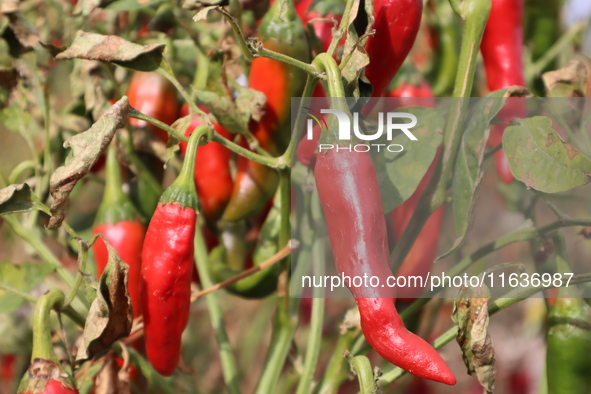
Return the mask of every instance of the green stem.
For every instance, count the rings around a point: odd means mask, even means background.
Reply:
[[[216,6],[215,10],[221,13],[224,17],[230,24],[233,30],[236,40],[237,40],[243,56],[248,60],[252,60],[253,56],[250,48],[245,39],[239,24],[237,20],[227,11],[221,6]]]
[[[318,287],[314,289],[314,297],[312,303],[312,311],[310,329],[305,358],[303,371],[299,383],[296,394],[306,394],[310,392],[311,384],[316,368],[321,348],[325,301],[322,288]],[[324,264],[322,250],[324,246],[323,239],[317,238],[314,244],[314,256],[319,256],[319,260],[314,263],[315,275],[324,276]]]
[[[29,294],[4,283],[0,282],[0,289],[9,293],[11,293],[17,296],[21,297],[30,302],[35,303],[37,302],[37,298]]]
[[[205,125],[201,125],[194,130],[189,139],[189,143],[186,152],[181,171],[175,180],[163,193],[160,200],[161,204],[174,203],[178,204],[183,208],[189,208],[199,211],[199,203],[194,178],[196,157],[198,148],[201,138],[207,134],[209,128]]]
[[[76,276],[75,283],[66,297],[62,308],[69,306],[76,296],[81,285],[83,280],[83,274],[86,270],[86,266],[88,253],[88,244],[80,238],[76,241],[78,241],[79,250],[78,261],[78,272]]]
[[[216,293],[211,293],[205,296],[210,316],[212,325],[218,345],[223,375],[227,388],[230,393],[240,393],[238,382],[238,373],[235,360],[230,342],[225,328],[222,311]],[[195,234],[195,261],[201,282],[204,288],[209,288],[213,286],[213,282],[208,269],[209,266],[207,249],[199,226]]]
[[[53,309],[60,310],[64,301],[64,295],[62,291],[57,289],[52,289],[39,298],[36,304],[33,319],[33,346],[31,360],[38,359],[50,360],[59,365],[59,361],[53,349],[51,332],[49,318],[50,311]]]
[[[60,262],[50,249],[36,236],[36,234],[28,230],[18,221],[16,217],[8,215],[4,215],[3,217],[6,223],[10,226],[14,233],[20,237],[33,247],[46,262],[51,265],[58,275],[65,281],[68,286],[73,287],[75,282],[71,275],[62,267]]]
[[[555,221],[543,226],[526,228],[517,230],[483,246],[453,266],[447,274],[452,277],[460,274],[477,261],[503,247],[513,243],[537,238],[563,227],[580,226],[591,226],[591,220],[586,219],[582,219],[564,218],[566,219]],[[436,294],[443,288],[438,286],[437,288],[424,294],[422,298],[418,299],[399,315],[404,319],[415,313],[431,299]]]
[[[571,25],[567,31],[545,52],[543,56],[539,58],[536,62],[531,65],[531,68],[527,74],[529,76],[528,85],[530,85],[534,78],[538,77],[555,58],[566,48],[572,45],[573,39],[582,33],[586,28],[589,22],[583,21]]]
[[[334,59],[326,53],[320,53],[314,60],[312,64],[321,71],[325,73],[328,86],[328,96],[332,98],[341,98],[346,97],[344,91],[340,71],[338,65]]]
[[[452,106],[444,131],[442,153],[432,178],[418,202],[412,217],[403,234],[393,251],[391,257],[392,267],[397,268],[402,263],[431,213],[444,203],[448,180],[453,172],[463,133],[466,112],[474,78],[476,61],[485,26],[490,12],[491,0],[468,0],[464,2],[457,0],[450,0],[452,7],[464,20],[461,49],[453,94]]]
[[[280,167],[279,162],[280,162],[279,158],[269,157],[264,156],[251,151],[238,145],[215,132],[212,140],[220,144],[229,149],[237,154],[242,156],[248,159],[264,165],[270,168],[278,169]]]
[[[326,53],[331,57],[333,57],[343,36],[345,35],[346,30],[349,25],[349,21],[352,8],[355,3],[355,0],[347,0],[347,1],[343,15],[337,31],[333,36],[331,43]]]
[[[340,335],[330,360],[324,373],[324,376],[319,386],[314,392],[318,394],[329,394],[336,393],[345,377],[343,370],[344,361],[343,356],[343,352],[351,346],[357,336],[361,336],[360,330],[347,330],[344,334]]]
[[[131,106],[128,113],[128,117],[143,120],[168,132],[169,134],[182,141],[188,142],[188,138],[183,135],[170,126],[158,120],[148,116],[142,113],[136,109]]]
[[[305,99],[312,96],[318,80],[312,74],[308,74],[302,95],[294,124],[294,130],[287,149],[280,159],[279,161],[279,165],[291,166],[299,142],[304,131],[303,124],[304,121],[303,108],[308,105],[308,100]]]
[[[210,129],[213,129],[213,125],[212,125],[210,120],[206,113],[199,108],[197,106],[188,93],[178,81],[174,76],[172,69],[166,60],[164,60],[156,71],[157,72],[165,77],[174,85],[177,90],[182,96],[185,101],[189,106],[192,113],[198,114],[207,124]],[[180,134],[175,131],[174,135],[177,139]],[[169,130],[165,129],[165,130],[170,132]],[[160,127],[159,125],[156,126]]]
[[[289,348],[295,334],[298,323],[298,316],[299,298],[289,298],[288,291],[289,271],[291,260],[291,254],[279,263],[277,309],[274,321],[271,342],[262,374],[256,388],[255,393],[260,394],[270,393],[275,391],[284,364],[288,354]],[[286,168],[280,171],[281,221],[279,239],[279,250],[288,244],[291,236],[290,215],[290,196],[290,169]]]
[[[358,356],[354,357],[349,353],[345,356],[352,369],[357,376],[360,388],[359,394],[374,394],[377,390],[376,383],[374,380],[374,375],[372,369],[371,364],[369,360],[366,356]]]
[[[130,345],[127,349],[130,357],[129,357],[131,362],[138,367],[142,375],[160,391],[165,394],[174,394],[178,392],[172,388],[174,381],[166,379],[156,372],[149,362],[132,347]],[[115,343],[116,348],[120,349],[120,345],[117,343]]]
[[[299,68],[309,74],[314,76],[319,79],[324,79],[324,77],[318,69],[312,64],[307,63],[286,55],[264,48],[262,48],[257,50],[255,57],[263,57],[268,58],[279,61],[292,66]]]
[[[274,327],[269,350],[264,367],[263,372],[255,390],[255,394],[266,394],[276,392],[276,387],[292,341],[297,328],[297,310],[298,302],[290,302],[290,311],[285,313],[283,308],[279,308],[274,319]],[[300,299],[291,299],[298,301]]]

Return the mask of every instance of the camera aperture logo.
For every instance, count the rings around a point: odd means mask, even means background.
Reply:
[[[308,107],[304,107],[305,110],[304,115],[308,116],[306,124],[307,129],[306,136],[307,140],[314,140],[314,122],[320,127],[321,131],[328,130],[327,122],[321,114],[333,114],[336,118],[338,122],[338,130],[337,137],[339,141],[349,141],[349,145],[333,144],[318,144],[318,150],[320,153],[331,149],[364,152],[374,151],[379,152],[386,150],[394,153],[403,151],[404,147],[400,144],[370,143],[379,139],[386,132],[386,141],[392,141],[395,131],[401,131],[412,141],[418,141],[410,129],[418,124],[416,116],[410,113],[396,112],[378,113],[377,131],[373,134],[365,134],[361,132],[359,125],[359,120],[360,116],[358,112],[353,112],[353,123],[345,112],[335,109],[320,109],[320,111],[316,111]],[[351,130],[353,130],[354,136],[361,141],[369,141],[366,143],[359,143],[355,144],[351,143]],[[401,119],[408,119],[411,121],[400,123]]]

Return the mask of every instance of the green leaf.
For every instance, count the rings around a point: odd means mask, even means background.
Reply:
[[[441,143],[441,126],[445,123],[442,111],[429,108],[413,107],[409,108],[401,108],[399,112],[406,112],[414,114],[417,118],[418,123],[412,130],[413,134],[417,137],[417,141],[410,141],[407,136],[402,133],[397,134],[390,143],[404,145],[404,150],[399,153],[390,152],[386,150],[383,154],[374,155],[375,165],[379,180],[383,204],[385,213],[391,211],[411,196],[414,192],[433,161],[438,147]]]
[[[474,219],[474,209],[479,196],[478,190],[483,176],[483,164],[486,148],[486,144],[489,138],[491,121],[495,118],[505,104],[508,97],[515,93],[523,94],[522,89],[509,88],[493,92],[484,98],[479,99],[469,115],[462,138],[459,152],[454,166],[452,193],[452,202],[455,228],[457,237],[449,251],[438,257],[438,259],[444,258],[456,250],[464,243],[467,233],[471,230]]]
[[[0,263],[0,282],[27,293],[36,288],[42,281],[53,269],[49,264],[41,264],[25,263],[17,265],[12,264],[7,259]],[[15,311],[25,301],[20,296],[1,290],[0,291],[0,313],[10,313]]]
[[[503,147],[509,162],[510,168],[515,178],[523,182],[530,188],[547,193],[557,193],[588,184],[591,171],[591,160],[575,149],[569,143],[562,141],[556,131],[552,129],[552,121],[548,117],[536,116],[531,118],[517,120],[517,125],[508,127],[503,134]]]

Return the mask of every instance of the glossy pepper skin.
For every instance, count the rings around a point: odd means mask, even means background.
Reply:
[[[127,93],[130,105],[141,112],[151,117],[170,125],[177,119],[179,108],[176,96],[176,90],[173,84],[163,76],[155,72],[143,72],[135,71],[132,75],[128,88]],[[129,120],[131,127],[142,128],[149,127],[162,142],[166,143],[168,139],[168,135],[165,131],[142,120],[131,118]]]
[[[232,154],[230,150],[215,142],[211,142],[199,148],[199,154],[196,159],[195,166],[195,175],[194,179],[202,211],[209,223],[215,223],[221,216],[231,197],[234,183],[231,174],[230,161]],[[199,116],[193,116],[191,123],[185,132],[185,136],[189,136],[197,126],[206,124]],[[213,121],[214,128],[217,133],[226,138],[231,139],[231,135],[224,127]],[[188,105],[184,104],[181,109],[180,116],[185,116],[189,114]],[[187,148],[187,142],[181,141],[180,148],[184,156]]]
[[[514,85],[525,86],[525,79],[523,61],[523,22],[524,0],[492,0],[492,6],[480,47],[485,67],[488,87],[491,91],[507,88]],[[499,118],[504,122],[509,122],[514,116],[521,117],[526,117],[525,102],[517,98],[510,98],[504,108],[499,113]],[[504,151],[500,150],[495,153],[494,158],[497,170],[502,181],[507,184],[513,182],[514,178],[510,170]],[[491,147],[501,144],[505,125],[493,125],[488,142]]]
[[[188,321],[190,305],[191,281],[194,263],[194,249],[193,242],[195,234],[198,204],[194,181],[195,158],[199,135],[190,137],[188,153],[179,176],[164,193],[148,227],[142,252],[142,264],[140,284],[140,297],[144,322],[144,332],[146,352],[148,359],[157,372],[164,376],[169,376],[173,374],[180,360],[181,350],[181,337]]]
[[[128,197],[123,193],[119,166],[114,148],[110,146],[107,156],[107,176],[105,193],[91,234],[102,234],[116,251],[124,262],[129,265],[128,278],[128,289],[131,299],[135,318],[141,315],[141,308],[139,296],[139,284],[141,264],[141,255],[144,237],[146,230],[136,211]],[[92,247],[96,264],[97,278],[101,276],[108,262],[108,252],[104,241],[99,236]]]
[[[300,69],[272,59],[260,57],[254,59],[251,65],[249,80],[249,87],[264,93],[267,98],[265,113],[261,121],[252,123],[251,131],[262,147],[274,156],[281,155],[289,143],[291,132],[290,118],[291,114],[291,98],[300,96],[303,91],[306,74]],[[240,156],[237,165],[237,172],[231,199],[222,216],[223,221],[236,221],[242,219],[262,210],[273,195],[278,185],[278,173],[274,170]],[[265,15],[259,27],[259,38],[266,48],[306,62],[309,62],[309,49],[305,29],[293,6],[293,2],[289,1],[285,15],[281,15],[281,2],[276,2]]]
[[[373,87],[372,97],[381,97],[394,76],[404,61],[412,47],[419,29],[423,7],[423,0],[375,0],[374,5],[375,21],[373,27],[375,31],[375,35],[369,37],[365,47],[371,62],[365,67],[365,75],[371,83]]]
[[[331,150],[318,155],[315,170],[316,183],[321,204],[325,215],[328,232],[334,254],[337,271],[348,276],[377,276],[383,284],[392,273],[388,265],[389,253],[387,241],[387,232],[377,177],[370,155],[366,153]],[[455,376],[435,349],[422,339],[407,330],[395,308],[395,289],[387,287],[381,288],[350,287],[359,308],[362,330],[369,344],[385,359],[417,376],[451,385],[456,383]]]

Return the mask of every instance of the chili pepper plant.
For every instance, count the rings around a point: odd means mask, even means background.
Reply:
[[[445,393],[586,393],[590,391],[591,347],[591,266],[591,135],[587,76],[591,71],[588,47],[589,19],[576,12],[567,25],[559,14],[574,12],[557,0],[544,0],[544,9],[526,0],[351,0],[105,1],[25,0],[0,3],[0,393]],[[351,142],[380,141],[371,116],[387,112],[415,118],[417,138],[399,151],[375,155],[352,148]],[[343,297],[329,297],[321,286],[305,293],[299,280],[311,266],[315,275],[429,280],[429,285],[407,291],[343,285]],[[338,130],[344,118],[354,123],[352,139],[344,142]],[[434,275],[472,280],[433,284]],[[316,103],[328,111],[313,111],[311,103]]]

